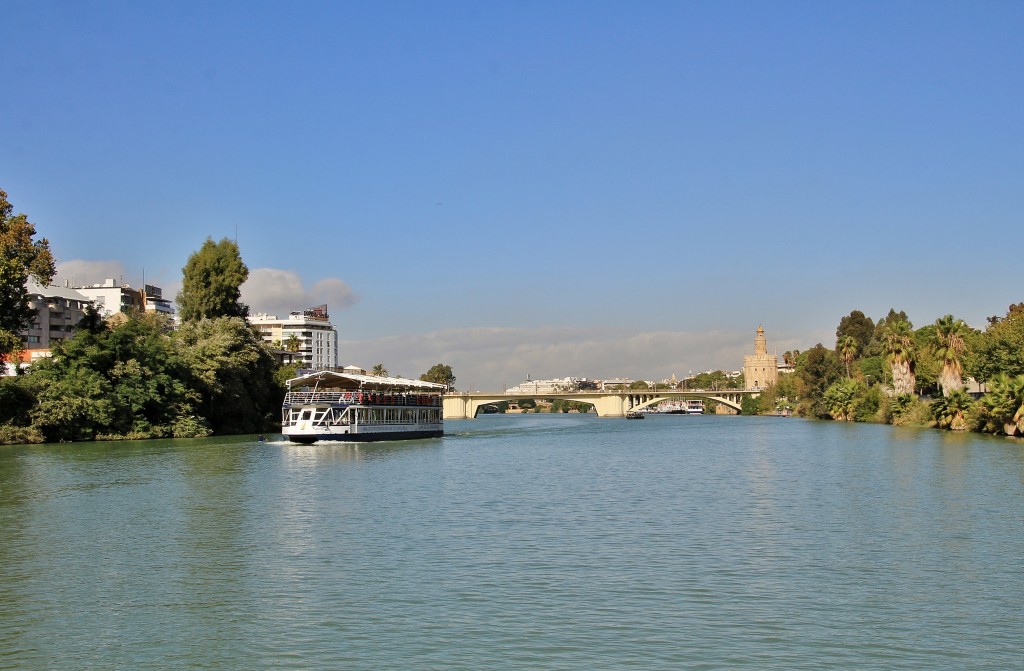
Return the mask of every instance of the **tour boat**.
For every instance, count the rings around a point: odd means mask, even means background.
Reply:
[[[282,408],[282,433],[287,440],[299,443],[312,443],[319,440],[332,441],[381,441],[438,437],[443,435],[442,397],[446,385],[402,378],[384,377],[326,371],[316,371],[287,381],[287,389]]]

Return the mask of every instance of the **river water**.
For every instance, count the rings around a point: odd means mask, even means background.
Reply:
[[[633,421],[576,415],[517,415],[448,422],[444,439],[359,446],[342,443],[307,446],[234,438],[0,448],[0,669],[999,669],[1024,669],[1024,443],[976,435],[776,418],[665,416]]]

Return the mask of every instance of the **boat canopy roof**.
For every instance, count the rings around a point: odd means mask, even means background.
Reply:
[[[336,372],[332,371],[318,371],[289,380],[285,383],[291,389],[309,386],[316,386],[322,388],[359,389],[384,390],[414,390],[440,392],[446,389],[445,385],[436,383],[397,377],[385,377]]]

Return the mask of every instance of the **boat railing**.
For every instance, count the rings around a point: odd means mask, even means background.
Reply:
[[[441,397],[436,394],[409,394],[374,392],[344,391],[292,391],[285,394],[284,405],[305,405],[321,403],[334,404],[346,404],[404,406],[441,406]]]

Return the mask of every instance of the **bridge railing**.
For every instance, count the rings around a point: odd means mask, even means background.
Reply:
[[[683,394],[716,394],[739,393],[755,393],[763,391],[763,389],[740,389],[731,388],[727,389],[647,390],[625,390],[621,389],[603,390],[568,390],[524,392],[487,392],[479,391],[467,392],[461,391],[449,392],[444,395],[450,397],[467,396],[510,396],[532,398],[562,395],[609,395],[613,394],[634,395]]]

